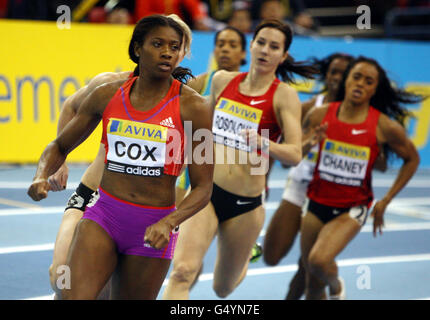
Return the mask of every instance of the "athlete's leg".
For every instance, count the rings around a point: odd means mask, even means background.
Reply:
[[[309,270],[314,276],[319,278],[324,283],[329,286],[331,294],[338,294],[341,288],[338,277],[338,269],[334,259],[359,232],[362,226],[354,219],[350,217],[348,213],[344,213],[324,225],[319,234],[308,256],[308,262]],[[311,296],[312,292],[309,293]]]
[[[66,210],[63,216],[62,220],[57,236],[55,243],[52,263],[49,269],[50,282],[51,286],[55,293],[55,299],[61,299],[61,286],[57,285],[58,277],[62,274],[60,265],[61,266],[65,265],[70,246],[76,226],[83,215],[83,211],[81,210],[71,208]]]
[[[314,298],[308,295],[310,290],[314,295],[319,295],[315,299],[325,299],[326,297],[324,289],[326,285],[320,279],[316,278],[313,274],[309,272],[308,260],[308,256],[317,238],[320,231],[324,225],[322,221],[313,214],[311,212],[307,212],[302,218],[301,225],[301,236],[300,240],[301,248],[301,255],[302,261],[306,271],[306,298]]]
[[[80,206],[78,203],[71,198],[68,204],[69,208],[65,210],[61,224],[58,231],[54,248],[53,259],[51,266],[49,268],[50,283],[55,293],[55,299],[60,299],[61,290],[58,288],[57,283],[58,277],[61,276],[57,272],[59,266],[65,265],[71,241],[77,224],[81,218],[85,209],[85,203]],[[80,183],[84,185],[77,188],[77,195],[83,197],[86,203],[89,199],[88,192],[93,192],[98,188],[104,168],[104,158],[105,152],[103,143],[101,145],[97,157],[86,170]],[[80,209],[72,208],[73,205],[80,207]]]
[[[173,260],[173,268],[170,274],[169,280],[163,294],[163,299],[167,300],[182,299],[188,299],[191,286],[195,282],[201,268],[203,259],[212,241],[216,234],[218,226],[218,221],[213,206],[210,202],[205,208],[181,224],[177,243]]]
[[[116,245],[109,235],[100,225],[93,221],[88,219],[81,219],[77,226],[70,248],[67,263],[70,269],[71,283],[70,288],[66,288],[62,290],[62,295],[63,299],[96,299],[100,292],[106,284],[116,267],[117,261]]]
[[[166,276],[171,262],[170,259],[155,258],[133,255],[119,255],[118,264],[112,279],[112,299],[124,299],[155,300]]]
[[[303,295],[305,291],[306,287],[306,273],[301,256],[298,261],[298,269],[294,276],[289,285],[289,289],[286,296],[285,300],[299,300]]]
[[[231,293],[241,282],[244,278],[246,274],[248,266],[250,253],[252,248],[256,241],[263,226],[265,214],[263,207],[261,206],[253,210],[222,222],[219,227],[218,238],[218,244],[217,257],[215,267],[213,289],[219,297],[225,297]]]
[[[272,266],[277,265],[282,258],[288,253],[291,248],[300,229],[300,224],[302,208],[290,202],[283,199],[273,216],[268,226],[264,240],[263,254],[264,260],[267,264]]]

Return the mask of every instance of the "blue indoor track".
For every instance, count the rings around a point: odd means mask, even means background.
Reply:
[[[430,170],[419,170],[407,186],[388,207],[385,217],[385,227],[383,235],[374,238],[372,232],[372,218],[368,219],[361,232],[337,258],[340,275],[345,279],[347,299],[364,300],[430,299]],[[33,202],[26,193],[35,172],[35,166],[0,166],[0,299],[6,300],[25,299],[52,299],[52,292],[49,282],[48,269],[52,259],[54,243],[66,201],[77,185],[86,166],[71,166],[67,190],[60,192],[50,192],[48,198],[40,202]],[[275,300],[284,299],[288,285],[297,267],[296,263],[299,256],[299,239],[296,239],[294,246],[288,255],[275,267],[269,267],[261,260],[250,265],[247,276],[240,285],[227,299],[242,300]],[[263,243],[265,230],[280,200],[288,171],[276,165],[271,174],[269,183],[270,191],[269,198],[265,205],[266,211],[266,222],[258,241]],[[190,295],[190,299],[218,299],[212,289],[212,274],[214,266],[216,249],[214,241],[205,258],[203,272]],[[374,175],[373,182],[376,198],[381,198],[389,188],[397,172],[390,169],[387,173]],[[364,271],[367,277],[366,286],[362,285]]]

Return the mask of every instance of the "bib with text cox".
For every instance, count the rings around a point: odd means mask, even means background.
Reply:
[[[138,122],[120,119],[110,118],[107,127],[108,152],[107,157],[107,170],[122,173],[141,176],[149,176],[153,177],[162,175],[164,169],[168,128],[158,125]]]
[[[222,144],[226,146],[245,151],[250,152],[251,148],[239,134],[242,130],[249,129],[253,129],[258,130],[259,125],[263,111],[229,99],[220,98],[215,108],[214,114],[212,131],[214,136],[215,143]]]
[[[360,187],[365,177],[368,164],[370,157],[370,148],[366,146],[362,146],[336,141],[337,140],[326,139],[324,142],[320,152],[321,152],[318,168],[321,179],[344,185]]]

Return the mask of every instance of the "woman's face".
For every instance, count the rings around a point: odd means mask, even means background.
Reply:
[[[355,65],[350,71],[347,77],[345,84],[345,98],[357,104],[366,103],[370,102],[370,100],[376,92],[378,84],[379,73],[376,67],[370,63],[364,62],[360,62]]]
[[[336,94],[338,90],[343,77],[343,75],[348,65],[348,60],[343,58],[336,58],[334,59],[333,59],[329,66],[325,79],[325,83],[329,92]]]
[[[221,69],[229,71],[238,71],[240,67],[242,60],[246,58],[246,53],[244,49],[241,45],[241,39],[238,33],[232,30],[227,29],[219,33],[216,42],[214,52],[215,59],[218,65],[218,69]]]
[[[258,69],[263,72],[271,71],[275,72],[278,66],[287,58],[289,52],[284,52],[285,37],[284,33],[277,29],[268,27],[260,30],[255,38],[251,43],[251,61],[254,67]]]
[[[153,29],[147,33],[142,46],[140,47],[136,47],[135,52],[139,57],[139,64],[147,71],[152,73],[156,76],[170,76],[183,57],[181,53],[181,45],[180,36],[174,28],[161,26]]]

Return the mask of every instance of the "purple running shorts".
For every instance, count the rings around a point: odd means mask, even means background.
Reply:
[[[176,227],[170,234],[170,240],[168,245],[164,248],[160,250],[151,247],[144,242],[144,235],[147,227],[157,222],[172,212],[176,210],[175,204],[169,207],[153,207],[135,204],[119,199],[100,188],[99,187],[100,198],[93,204],[90,203],[84,213],[82,219],[88,219],[93,221],[100,225],[110,236],[116,244],[118,252],[122,254],[143,256],[157,258],[172,259],[179,232],[179,227]]]

